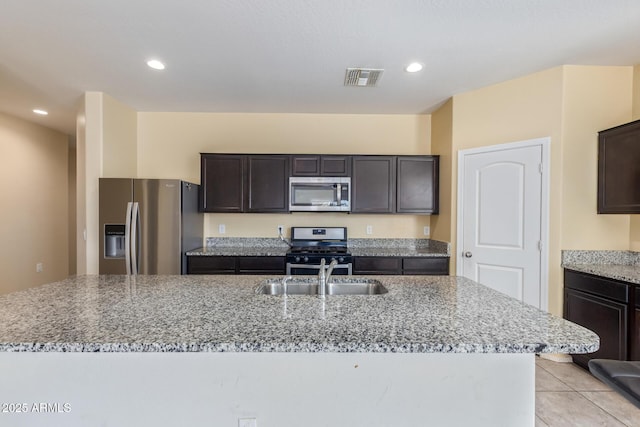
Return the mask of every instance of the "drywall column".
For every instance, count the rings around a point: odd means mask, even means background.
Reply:
[[[640,120],[640,65],[636,65],[633,69],[632,115],[632,120]],[[630,222],[630,245],[629,249],[635,251],[640,251],[640,214],[636,215],[631,215]]]
[[[96,92],[86,92],[77,117],[77,151],[76,155],[77,177],[77,274],[98,274],[98,179],[102,173],[102,93]]]

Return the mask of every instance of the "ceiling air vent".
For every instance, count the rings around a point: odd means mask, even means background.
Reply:
[[[376,86],[378,81],[384,70],[382,69],[353,68],[352,68],[347,68],[345,76],[345,80],[344,85],[347,86],[370,87]]]

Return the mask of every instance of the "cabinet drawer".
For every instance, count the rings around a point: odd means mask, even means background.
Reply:
[[[400,275],[402,268],[402,259],[393,257],[354,257],[354,274],[377,274]]]
[[[188,265],[187,270],[187,274],[234,274],[236,267],[235,268],[236,261],[235,257],[211,256],[189,256],[187,262]]]
[[[617,301],[625,303],[629,302],[629,296],[630,286],[620,282],[570,270],[565,270],[564,279],[566,288],[574,289]]]
[[[238,272],[241,274],[285,274],[285,257],[265,256],[256,256],[254,257],[238,257]]]
[[[416,258],[403,258],[403,273],[407,274],[444,275],[448,275],[449,269],[449,258],[431,258],[420,257]]]

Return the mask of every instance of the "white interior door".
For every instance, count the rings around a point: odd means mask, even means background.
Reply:
[[[547,305],[546,264],[542,249],[546,246],[546,216],[547,197],[545,166],[547,156],[545,152],[547,139],[542,139],[460,152],[459,165],[459,204],[458,245],[458,274],[476,281],[529,304],[545,309]]]

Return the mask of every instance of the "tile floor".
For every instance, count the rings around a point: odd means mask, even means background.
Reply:
[[[560,363],[536,357],[536,427],[552,427],[577,426],[581,427],[598,426],[617,426],[640,427],[640,410],[594,377],[587,371],[571,363]]]

